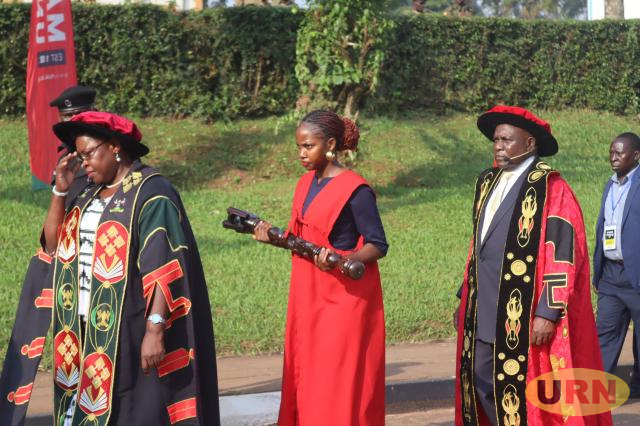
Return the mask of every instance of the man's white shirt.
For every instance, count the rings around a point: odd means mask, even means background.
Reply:
[[[526,159],[512,170],[510,171],[504,171],[495,187],[486,203],[487,208],[485,208],[484,215],[483,226],[481,232],[481,242],[483,242],[494,216],[500,205],[520,176],[528,169],[535,159],[535,155]]]

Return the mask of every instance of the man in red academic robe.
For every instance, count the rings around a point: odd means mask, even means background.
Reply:
[[[494,145],[494,167],[483,172],[477,180],[473,214],[473,237],[460,295],[461,301],[456,316],[458,326],[456,396],[456,425],[494,424],[515,426],[521,424],[540,425],[571,424],[612,425],[610,412],[588,416],[572,416],[571,411],[555,414],[539,409],[525,397],[526,384],[542,374],[567,368],[586,368],[602,370],[602,366],[590,297],[589,261],[581,209],[568,184],[539,157],[554,155],[559,148],[548,123],[520,107],[496,106],[478,118],[478,128]]]

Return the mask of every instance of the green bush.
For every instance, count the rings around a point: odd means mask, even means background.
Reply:
[[[127,7],[74,6],[74,15],[80,80],[97,87],[106,108],[117,111],[128,111],[143,115],[193,116],[206,118],[283,113],[294,104],[297,90],[294,77],[296,30],[299,18],[280,8],[260,8],[256,7],[207,10],[201,13],[178,14],[153,6],[136,5]]]
[[[27,49],[29,37],[29,29],[30,5],[24,4],[0,4],[0,64],[2,64],[2,72],[0,72],[0,116],[15,116],[24,114],[26,107],[26,96],[25,92],[26,84]]]
[[[517,104],[538,108],[584,107],[620,113],[626,112],[639,113],[638,97],[640,86],[640,74],[636,70],[640,59],[639,21],[601,21],[593,22],[526,20],[475,18],[451,18],[433,15],[398,16],[394,41],[388,52],[379,90],[372,103],[375,108],[383,111],[425,108],[441,110],[479,111],[499,103]]]
[[[479,111],[497,103],[509,103],[538,108],[582,107],[621,113],[640,113],[640,74],[637,70],[640,59],[640,21],[600,21],[596,22],[461,18],[424,14],[394,17],[393,40],[387,45],[377,91],[366,101],[366,109],[381,112],[417,109]],[[100,108],[137,115],[212,118],[279,114],[293,109],[301,88],[295,76],[296,54],[296,35],[304,14],[288,8],[266,7],[217,8],[201,12],[177,13],[151,5],[105,6],[73,3],[73,13],[79,82],[97,87]],[[30,4],[0,4],[0,53],[3,69],[0,79],[0,116],[19,116],[25,112],[25,84]]]
[[[255,7],[216,9],[184,14],[149,5],[104,6],[73,3],[73,13],[78,81],[97,88],[99,107],[109,110],[145,115],[180,117],[190,115],[203,118],[249,116],[281,113],[294,106],[298,87],[294,76],[296,32],[301,17],[284,8],[267,8]],[[25,109],[25,78],[30,5],[0,5],[0,50],[4,71],[0,79],[0,114],[9,116],[23,114]]]

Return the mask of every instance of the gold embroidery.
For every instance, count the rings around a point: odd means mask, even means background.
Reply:
[[[502,406],[506,414],[503,419],[506,426],[520,426],[520,416],[518,412],[520,403],[520,400],[516,393],[516,388],[510,384],[505,390],[504,395],[502,401]]]
[[[99,244],[102,246],[109,257],[113,257],[118,249],[124,246],[126,242],[120,234],[115,226],[111,226],[106,233],[102,234],[98,239]]]
[[[551,353],[550,358],[554,379],[558,379],[558,370],[566,368],[566,361],[564,357],[559,358],[555,355]],[[565,423],[569,417],[575,415],[575,406],[566,404],[562,398],[561,399],[560,404],[563,417]],[[561,393],[562,396],[562,390]]]
[[[485,178],[482,184],[481,183],[480,195],[478,199],[478,201],[476,205],[476,212],[478,212],[479,214],[480,207],[486,196],[489,190],[489,189],[493,175],[493,173],[489,173]]]
[[[94,364],[86,369],[86,373],[95,389],[101,388],[103,382],[109,379],[111,375],[108,368],[107,369],[103,359],[99,358]]]
[[[561,402],[561,409],[564,423],[565,422],[566,423],[569,418],[576,415],[575,408],[576,407],[572,405],[568,405],[565,403]]]
[[[133,171],[132,176],[133,185],[136,186],[141,182],[142,177],[142,173],[140,172],[134,172]]]
[[[531,232],[534,226],[534,222],[533,218],[537,211],[537,203],[536,198],[537,194],[534,188],[530,187],[527,191],[521,206],[521,210],[522,214],[518,222],[519,230],[517,238],[518,244],[523,248],[528,245]]]
[[[514,289],[511,293],[506,307],[508,319],[505,325],[507,333],[506,344],[512,350],[518,346],[519,342],[519,334],[521,327],[521,323],[520,318],[523,311],[521,300],[522,295],[518,289]]]
[[[142,173],[140,172],[134,172],[124,178],[123,183],[123,191],[124,193],[128,192],[131,188],[137,186],[142,180]]]
[[[559,358],[555,355],[551,354],[553,355],[550,355],[550,360],[552,368],[552,369],[555,373],[558,369],[564,369],[566,366],[566,361],[564,357]]]
[[[71,365],[75,356],[79,351],[79,349],[71,337],[67,335],[57,349],[58,353],[63,357],[66,364]]]
[[[520,276],[526,273],[527,269],[527,267],[525,263],[521,260],[515,260],[511,265],[511,271],[514,275],[519,276]]]
[[[528,179],[529,183],[533,183],[536,182],[548,174],[551,169],[547,164],[543,162],[540,162],[536,164],[536,170],[534,170],[528,175]]]
[[[467,422],[471,422],[471,415],[470,411],[471,405],[470,386],[466,370],[463,370],[461,376],[463,387],[464,409],[464,415]]]
[[[63,308],[68,309],[70,309],[73,305],[73,290],[71,289],[62,289],[63,307]]]
[[[509,359],[504,363],[503,368],[503,369],[508,375],[513,376],[517,374],[520,370],[520,366],[518,362],[514,359]]]
[[[97,311],[97,319],[98,319],[96,327],[101,330],[105,330],[108,329],[109,325],[109,320],[111,315],[111,311],[107,310],[103,310],[101,309]]]
[[[73,231],[75,228],[77,223],[77,219],[75,215],[73,215],[66,225],[65,228],[65,238],[69,241],[73,239],[74,235],[73,236]]]

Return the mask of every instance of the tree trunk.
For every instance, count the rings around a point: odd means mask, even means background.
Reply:
[[[616,19],[624,19],[624,0],[605,0],[605,18]]]
[[[360,103],[366,90],[362,86],[357,85],[348,90],[347,96],[344,108],[344,115],[352,120],[356,121],[359,115]]]

